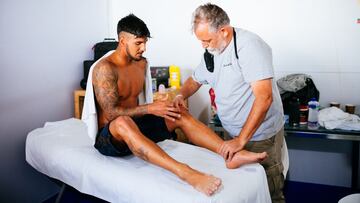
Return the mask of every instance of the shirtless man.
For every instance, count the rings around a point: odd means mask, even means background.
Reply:
[[[210,196],[221,186],[221,179],[195,170],[183,163],[176,161],[163,151],[156,143],[166,139],[171,139],[175,128],[181,128],[190,141],[199,146],[204,147],[218,154],[223,141],[213,132],[203,124],[192,117],[185,108],[175,108],[171,102],[161,101],[143,105],[138,105],[138,96],[144,87],[145,73],[147,66],[147,61],[142,55],[146,49],[146,43],[150,33],[145,23],[134,15],[130,14],[119,21],[117,30],[119,44],[116,50],[110,55],[100,60],[94,68],[92,77],[98,113],[99,132],[96,137],[95,147],[101,153],[108,156],[122,156],[133,154],[144,160],[168,170],[191,185],[200,192]],[[247,163],[258,162],[266,158],[267,153],[254,153],[243,150],[237,153],[231,162],[226,163],[227,167],[234,168]]]

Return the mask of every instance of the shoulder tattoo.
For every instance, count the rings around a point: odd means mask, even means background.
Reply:
[[[103,110],[108,113],[112,112],[114,108],[116,108],[117,104],[119,100],[118,88],[117,84],[118,78],[117,73],[110,67],[105,65],[99,64],[99,66],[94,67],[92,78],[93,80],[93,85],[96,98],[98,103]]]

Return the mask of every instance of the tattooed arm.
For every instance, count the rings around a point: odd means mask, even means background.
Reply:
[[[130,117],[140,116],[148,113],[147,105],[138,106],[133,108],[125,108],[118,106],[118,104],[120,97],[118,91],[118,87],[117,83],[118,77],[117,73],[108,65],[100,62],[96,67],[94,67],[92,78],[93,80],[93,86],[97,101],[100,107],[104,112],[107,119],[110,121],[114,119],[119,116],[132,116]]]
[[[173,107],[172,103],[165,101],[161,101],[146,105],[140,105],[136,107],[130,108],[124,108],[119,106],[118,102],[120,98],[119,96],[117,83],[118,77],[115,71],[108,65],[103,63],[99,64],[94,68],[92,77],[93,81],[94,90],[96,97],[98,103],[100,107],[104,112],[106,117],[109,121],[113,120],[119,116],[128,116],[132,117],[141,116],[147,114],[151,114],[166,118],[166,119],[173,120],[180,117],[179,111]]]

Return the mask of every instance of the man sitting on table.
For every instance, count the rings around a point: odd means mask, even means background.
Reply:
[[[146,68],[148,67],[147,60],[142,55],[146,49],[146,44],[150,33],[145,23],[134,15],[130,14],[119,21],[117,30],[119,43],[117,49],[110,55],[101,59],[94,68],[92,77],[97,106],[99,131],[96,137],[95,147],[103,154],[109,156],[122,156],[133,154],[144,160],[168,170],[191,185],[199,191],[207,195],[211,195],[221,186],[221,180],[211,175],[205,174],[173,159],[167,154],[155,143],[166,139],[172,139],[174,128],[180,128],[192,143],[210,150],[218,154],[223,142],[216,134],[199,121],[193,118],[185,108],[175,108],[172,103],[165,100],[143,105],[138,105],[138,97],[144,86]],[[244,164],[258,162],[267,157],[266,152],[255,153],[243,150],[235,154],[231,162],[226,162],[227,167],[229,165],[238,167]]]

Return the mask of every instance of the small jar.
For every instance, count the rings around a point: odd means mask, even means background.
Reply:
[[[300,105],[299,109],[300,113],[300,117],[299,122],[300,125],[307,125],[308,118],[308,114],[309,110],[307,105]]]

